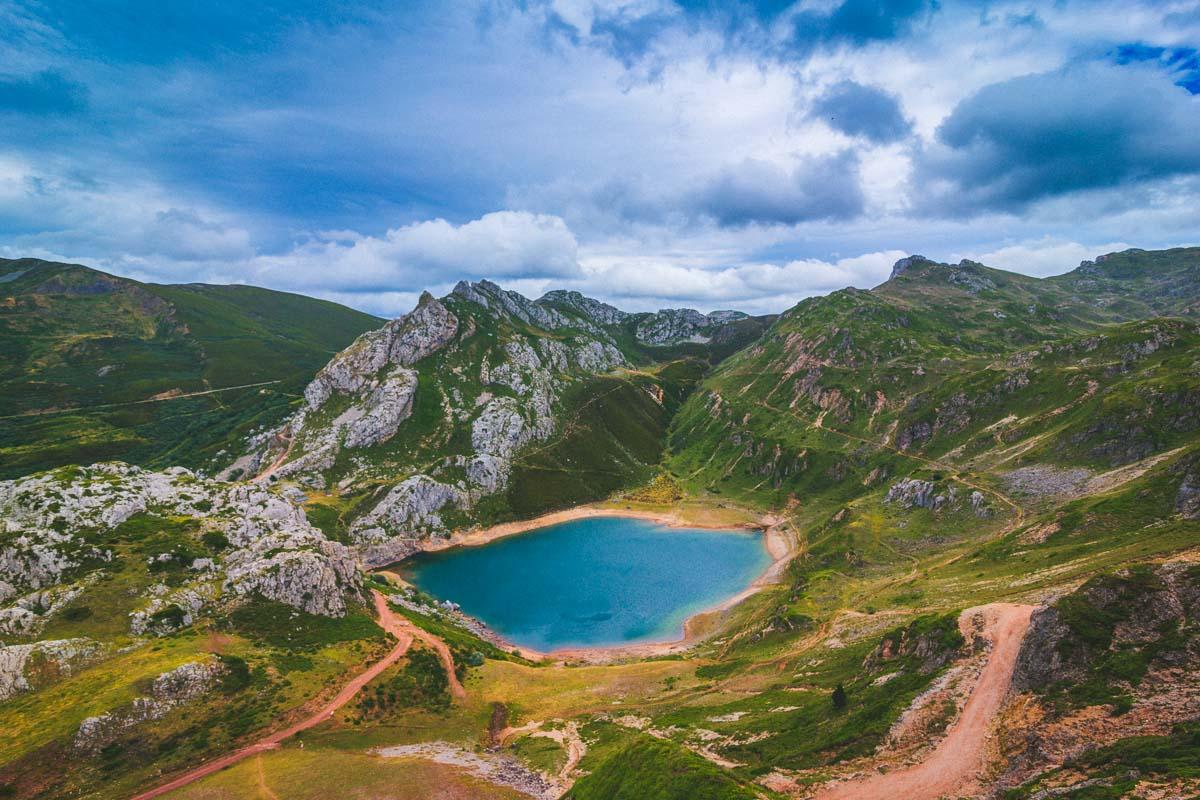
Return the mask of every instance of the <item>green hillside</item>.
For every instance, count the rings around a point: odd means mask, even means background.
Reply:
[[[381,324],[377,318],[321,300],[251,287],[194,285],[166,286],[140,283],[77,265],[23,259],[0,262],[0,477],[12,477],[55,466],[114,458],[147,465],[201,465],[227,442],[253,426],[275,421],[311,374],[359,334]],[[181,394],[222,389],[210,395],[159,402],[144,402],[164,393]],[[265,385],[232,390],[227,388],[269,382]]]
[[[985,723],[985,776],[973,797],[1194,797],[1200,646],[1200,295],[1200,249],[1114,254],[1060,277],[1041,280],[973,264],[904,259],[883,286],[806,299],[775,319],[748,318],[647,343],[636,336],[644,320],[565,292],[536,302],[488,283],[467,284],[366,335],[285,393],[274,385],[214,396],[228,407],[196,415],[210,426],[174,430],[155,463],[186,462],[194,441],[225,442],[228,476],[263,475],[255,484],[107,465],[64,468],[2,488],[7,532],[9,647],[43,647],[17,667],[0,719],[13,734],[0,753],[0,791],[17,798],[126,796],[284,727],[374,661],[387,647],[355,587],[378,590],[426,636],[347,704],[283,745],[172,793],[173,798],[333,795],[395,788],[412,800],[471,782],[478,797],[502,796],[515,785],[564,797],[805,797],[931,763],[1000,650],[1001,627],[1025,615],[1012,639],[999,708]],[[390,564],[469,529],[592,502],[599,510],[653,512],[692,525],[769,527],[764,542],[787,551],[758,590],[731,607],[692,616],[685,648],[522,654],[390,571]],[[49,331],[40,303],[80,331],[73,342],[13,336],[40,379],[89,383],[75,351],[137,353],[181,388],[272,378],[264,352],[314,352],[320,338],[288,326],[307,300],[240,288],[147,286],[71,272],[9,304],[21,329]],[[222,683],[157,717],[97,735],[88,717],[118,715],[183,663],[218,660]],[[127,389],[92,376],[94,398],[142,397],[161,383]],[[420,755],[381,758],[378,748],[416,746],[457,766]],[[466,694],[453,695],[438,641],[446,646]],[[332,556],[383,572],[321,572]],[[109,336],[89,323],[87,300],[106,310]],[[201,398],[122,407],[122,413],[212,401]],[[154,508],[123,519],[109,512],[140,508],[138,498],[156,498]],[[264,299],[275,298],[290,312],[260,318]],[[302,611],[344,601],[345,616]],[[478,760],[493,767],[490,779],[461,767]],[[330,329],[347,318],[324,304]],[[81,651],[54,655],[62,639]],[[247,428],[272,424],[246,442]]]

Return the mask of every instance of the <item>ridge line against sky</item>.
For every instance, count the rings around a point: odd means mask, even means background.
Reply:
[[[161,282],[243,282],[319,296],[388,316],[410,309],[422,288],[442,295],[459,279],[490,278],[533,297],[550,288],[576,289],[633,311],[676,306],[778,312],[807,295],[880,283],[896,259],[913,251],[951,262],[964,257],[1037,276],[1062,272],[1102,252],[1200,243],[1200,0],[1121,2],[972,2],[817,0],[730,3],[657,0],[472,1],[452,4],[268,0],[249,9],[225,0],[0,1],[0,254],[77,261],[130,277]]]

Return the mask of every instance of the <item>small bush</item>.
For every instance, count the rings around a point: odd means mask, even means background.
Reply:
[[[246,661],[240,657],[228,655],[218,655],[218,658],[226,670],[221,681],[221,690],[227,694],[233,694],[249,685],[251,677],[249,667]]]

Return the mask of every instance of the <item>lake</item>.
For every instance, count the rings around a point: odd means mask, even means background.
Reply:
[[[594,647],[677,640],[682,637],[684,621],[693,614],[723,602],[751,584],[771,563],[760,531],[679,529],[646,520],[618,517],[596,517],[567,522],[504,538],[486,545],[422,554],[399,565],[401,573],[413,584],[441,600],[451,600],[512,643],[543,651],[567,647]]]

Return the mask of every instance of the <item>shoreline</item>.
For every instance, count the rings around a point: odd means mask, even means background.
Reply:
[[[700,624],[715,615],[722,615],[767,587],[779,584],[786,566],[799,551],[794,537],[784,529],[785,518],[767,513],[753,523],[731,524],[694,523],[685,521],[679,513],[581,506],[547,514],[527,520],[505,523],[480,530],[453,533],[448,539],[422,546],[420,552],[440,552],[458,547],[478,547],[512,536],[576,520],[601,517],[619,517],[651,521],[673,528],[687,528],[701,530],[753,530],[762,532],[762,543],[772,562],[746,588],[724,600],[693,613],[684,620],[682,637],[673,640],[589,647],[568,647],[539,651],[510,642],[478,619],[465,614],[487,633],[483,638],[500,648],[532,661],[555,660],[571,660],[592,663],[606,663],[633,658],[646,658],[672,654],[687,650],[714,634],[716,630]]]

